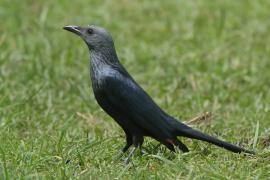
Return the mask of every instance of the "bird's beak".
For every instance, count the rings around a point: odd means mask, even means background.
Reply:
[[[82,34],[81,29],[82,31],[82,28],[78,26],[69,25],[62,28],[68,31],[72,32],[80,36]]]

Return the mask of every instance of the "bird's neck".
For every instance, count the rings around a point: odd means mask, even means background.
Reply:
[[[103,49],[95,50],[91,50],[90,56],[91,60],[91,64],[95,66],[106,65],[115,65],[113,64],[119,63],[118,58],[116,52],[114,48],[101,48]]]
[[[116,52],[114,48],[109,48],[111,49],[99,49],[98,51],[96,50],[92,50],[90,54],[90,63],[91,75],[93,75],[98,72],[103,70],[104,68],[117,66],[119,63],[118,58]]]

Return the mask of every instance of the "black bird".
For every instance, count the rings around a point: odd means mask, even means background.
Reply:
[[[172,151],[175,151],[175,147],[177,147],[184,152],[189,152],[188,148],[176,136],[181,136],[189,138],[196,139],[208,142],[224,148],[235,153],[242,153],[240,152],[254,154],[254,152],[242,148],[223,141],[211,136],[207,135],[180,122],[162,110],[152,99],[135,81],[126,70],[119,62],[111,35],[103,28],[95,26],[82,27],[76,26],[65,26],[64,29],[72,32],[78,35],[84,40],[88,47],[90,52],[90,73],[94,95],[98,103],[106,113],[110,115],[121,127],[124,131],[126,135],[126,144],[123,149],[123,153],[127,151],[132,144],[135,147],[128,157],[132,155],[135,149],[143,144],[144,136],[152,137],[164,145]]]

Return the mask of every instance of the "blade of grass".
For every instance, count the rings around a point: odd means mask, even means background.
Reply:
[[[4,169],[5,179],[8,180],[9,180],[8,169],[7,171],[6,161],[5,154],[4,150],[0,147],[0,151],[2,155],[3,169]]]
[[[254,140],[253,143],[253,149],[254,151],[257,145],[259,132],[259,121],[257,121],[256,127]]]

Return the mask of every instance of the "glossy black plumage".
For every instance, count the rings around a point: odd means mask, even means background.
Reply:
[[[193,129],[175,119],[163,111],[152,99],[134,80],[120,63],[115,50],[113,41],[109,33],[102,28],[94,26],[86,27],[85,28],[76,26],[66,26],[64,29],[71,31],[82,37],[88,46],[90,54],[91,81],[95,97],[98,103],[106,113],[110,115],[122,128],[126,135],[127,144],[123,149],[124,153],[132,144],[136,147],[141,146],[143,142],[144,136],[150,136],[163,144],[168,148],[173,151],[175,146],[182,150],[184,152],[188,152],[188,148],[181,142],[177,138],[177,136],[181,136],[205,141],[224,148],[233,152],[239,153],[244,152],[249,153],[253,153],[253,152],[217,139]]]

